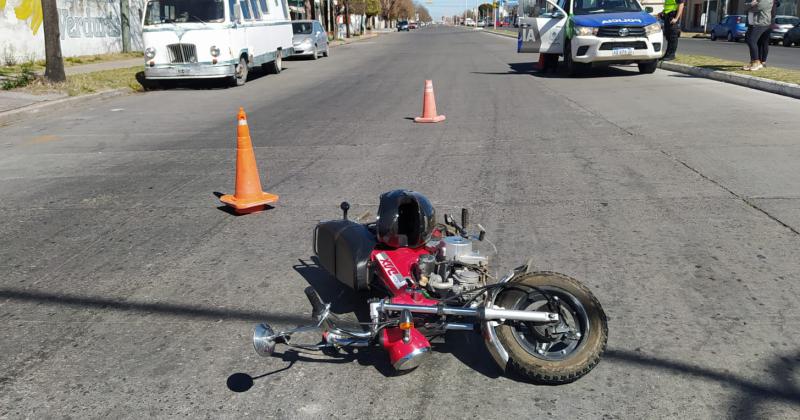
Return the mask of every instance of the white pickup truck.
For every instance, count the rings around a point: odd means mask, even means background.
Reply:
[[[640,73],[653,73],[657,66],[657,60],[662,57],[665,47],[661,25],[655,17],[649,14],[653,10],[645,10],[637,0],[557,0],[525,0],[521,2],[524,10],[530,11],[531,17],[519,18],[518,53],[539,53],[544,55],[545,67],[551,67],[558,62],[559,56],[563,56],[567,71],[571,75],[582,73],[594,65],[627,64],[637,63]]]

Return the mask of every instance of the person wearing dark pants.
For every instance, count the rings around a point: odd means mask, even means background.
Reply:
[[[674,60],[680,36],[680,23],[683,13],[685,4],[685,0],[665,0],[664,5],[664,10],[658,15],[664,21],[664,35],[667,45],[665,54],[661,60],[667,61]]]
[[[754,0],[746,5],[749,5],[748,18],[748,35],[746,39],[749,48],[750,56],[750,63],[742,68],[748,71],[756,71],[763,68],[762,60],[766,60],[768,50],[770,26],[772,19],[773,0]]]

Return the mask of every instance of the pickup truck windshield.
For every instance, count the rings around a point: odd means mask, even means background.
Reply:
[[[144,25],[155,25],[167,23],[182,23],[195,22],[200,23],[219,22],[223,22],[225,17],[223,0],[155,0],[147,3],[145,19]]]
[[[574,0],[574,6],[573,13],[576,15],[585,15],[603,13],[614,13],[635,12],[639,12],[642,10],[639,4],[636,0]]]

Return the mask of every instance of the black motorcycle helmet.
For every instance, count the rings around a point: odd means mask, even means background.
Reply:
[[[407,190],[392,190],[381,195],[378,212],[377,231],[378,240],[384,245],[395,248],[400,247],[407,247],[416,248],[425,244],[429,239],[436,223],[434,208],[428,199],[422,194]]]

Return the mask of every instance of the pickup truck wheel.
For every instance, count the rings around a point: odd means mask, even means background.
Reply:
[[[654,73],[657,67],[657,60],[653,60],[651,61],[640,62],[636,64],[638,64],[639,72],[642,74],[650,74]]]
[[[569,77],[578,76],[584,74],[590,67],[590,65],[583,63],[577,63],[573,61],[571,50],[571,41],[567,40],[566,43],[566,47],[564,53],[564,58],[567,70],[567,73]]]

